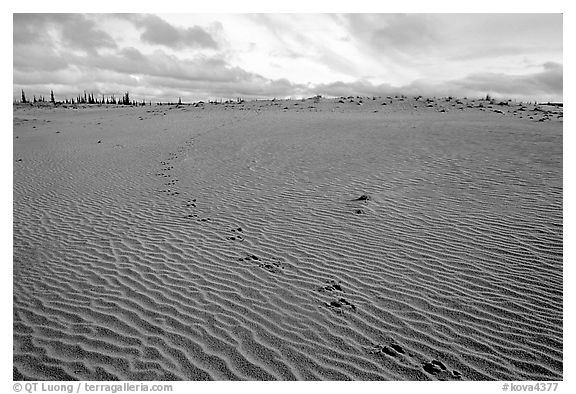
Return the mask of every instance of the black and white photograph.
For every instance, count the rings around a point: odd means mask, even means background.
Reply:
[[[6,277],[10,284],[12,381],[6,392],[95,392],[131,381],[139,391],[176,392],[170,382],[227,381],[397,381],[491,382],[491,391],[560,391],[565,375],[563,183],[563,12],[520,13],[516,13],[276,12],[162,13],[12,12],[12,144],[8,178],[12,175],[11,236],[12,273]]]

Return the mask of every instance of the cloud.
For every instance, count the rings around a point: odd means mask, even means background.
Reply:
[[[14,84],[27,89],[32,89],[39,94],[45,94],[52,89],[62,97],[68,95],[71,97],[86,89],[95,93],[107,93],[118,91],[125,91],[128,86],[130,91],[139,85],[139,80],[132,76],[126,74],[100,70],[85,70],[75,67],[54,72],[52,71],[43,71],[31,73],[26,73],[19,71],[14,71]]]
[[[14,54],[14,90],[34,88],[40,95],[43,91],[50,91],[55,84],[64,88],[57,93],[69,92],[72,86],[79,91],[87,90],[99,94],[119,93],[128,89],[136,98],[139,93],[145,97],[163,100],[174,99],[173,93],[183,98],[228,97],[267,97],[295,95],[304,90],[305,86],[292,83],[286,79],[271,79],[230,64],[220,57],[211,57],[198,54],[192,59],[182,59],[159,50],[146,54],[131,46],[119,50],[93,55],[69,54],[64,58],[54,50],[35,51],[32,59],[19,51]],[[45,66],[53,63],[52,67]]]
[[[89,52],[99,48],[115,48],[116,44],[112,37],[105,32],[97,28],[96,23],[83,15],[73,14],[55,14],[53,17],[61,28],[61,39],[72,48],[79,49]]]
[[[470,74],[463,78],[446,81],[431,82],[426,80],[418,80],[408,84],[397,86],[388,83],[376,84],[366,80],[350,82],[337,81],[325,84],[296,84],[285,78],[271,79],[231,65],[219,58],[199,56],[192,60],[183,60],[160,51],[147,55],[134,48],[125,48],[116,52],[94,58],[90,56],[68,56],[66,68],[62,67],[61,58],[51,53],[46,53],[44,65],[49,62],[55,67],[41,70],[23,66],[15,67],[14,78],[15,90],[29,86],[49,91],[51,84],[76,86],[79,91],[94,89],[98,94],[130,90],[136,98],[140,94],[147,99],[154,98],[164,100],[179,97],[194,99],[210,97],[271,97],[306,96],[317,94],[328,96],[360,95],[365,96],[405,95],[479,97],[488,93],[496,97],[519,98],[530,97],[562,101],[563,87],[563,66],[559,63],[550,62],[542,64],[538,72],[520,75],[488,72]]]
[[[439,27],[434,21],[434,17],[426,14],[345,14],[343,19],[350,33],[359,42],[366,45],[382,54],[411,54],[434,49],[442,37]]]
[[[143,42],[160,45],[176,49],[187,48],[206,48],[217,49],[218,45],[212,36],[204,29],[198,26],[194,26],[187,28],[181,28],[175,27],[159,17],[155,15],[127,15],[126,17],[137,27],[143,30],[140,37]]]
[[[13,14],[13,42],[14,46],[32,43],[38,43],[44,41],[48,36],[43,33],[46,18],[44,14]]]
[[[101,55],[96,59],[85,57],[76,57],[76,62],[87,67],[93,66],[102,69],[106,69],[118,72],[165,77],[181,80],[203,80],[209,82],[226,82],[245,79],[251,74],[238,67],[231,66],[220,58],[197,55],[192,59],[181,59],[176,56],[167,54],[161,50],[157,50],[151,54],[144,54],[135,48],[129,47],[111,54]]]
[[[151,86],[155,85],[169,87],[183,91],[195,91],[199,90],[214,95],[233,96],[238,95],[260,97],[265,97],[281,95],[289,95],[303,87],[283,79],[273,80],[229,64],[221,58],[200,56],[196,56],[193,60],[184,60],[157,50],[153,55],[145,55],[134,48],[127,48],[116,54],[101,57],[98,62],[99,68],[121,73],[128,73],[142,77],[142,83],[147,83]]]
[[[351,95],[372,96],[396,94],[400,93],[398,88],[388,84],[374,84],[364,80],[359,80],[352,82],[345,82],[339,81],[327,84],[322,84],[311,86],[309,90],[309,94],[320,94],[326,96],[346,96]]]
[[[54,33],[57,39],[67,48],[81,50],[92,54],[100,48],[116,48],[116,43],[109,34],[104,31],[99,29],[95,21],[82,14],[13,14],[14,32],[13,40],[15,46],[29,44],[42,43],[54,46],[53,39],[49,33]]]
[[[465,78],[450,82],[457,88],[475,92],[490,92],[504,96],[517,95],[538,96],[536,95],[562,97],[563,93],[563,67],[560,63],[549,62],[542,65],[544,71],[523,75],[510,75],[499,73],[480,73],[472,74]]]
[[[562,14],[363,14],[347,14],[336,17],[349,33],[351,39],[367,58],[379,60],[388,66],[389,71],[400,72],[407,69],[407,79],[415,79],[421,76],[433,77],[440,74],[445,78],[455,71],[461,77],[464,71],[473,72],[494,64],[503,69],[508,66],[519,68],[524,60],[541,63],[548,59],[560,61],[562,52]],[[403,75],[398,74],[398,81]]]
[[[268,79],[258,75],[252,74],[243,80],[223,81],[215,84],[204,80],[178,80],[167,77],[144,76],[141,80],[141,84],[158,87],[162,87],[162,92],[172,92],[169,98],[178,97],[190,97],[190,92],[194,92],[196,97],[203,98],[211,97],[230,98],[238,97],[251,98],[261,98],[284,97],[308,94],[307,86],[303,85],[295,84],[285,79],[274,80]]]
[[[561,15],[542,17],[542,26],[536,24],[540,16],[522,16],[418,15],[263,15],[238,17],[228,16],[219,22],[202,16],[174,20],[191,22],[185,27],[178,27],[155,15],[14,14],[13,47],[14,91],[31,89],[30,94],[46,94],[54,86],[63,92],[94,89],[95,93],[120,93],[127,90],[146,99],[173,100],[175,94],[187,100],[211,97],[293,97],[320,94],[328,96],[367,95],[481,96],[489,93],[494,96],[561,100],[563,92],[562,37],[553,23],[561,20]],[[198,27],[197,21],[208,21],[207,28]],[[247,38],[241,32],[250,32]]]
[[[28,44],[21,44],[16,48],[14,49],[13,58],[13,65],[14,71],[26,71],[33,72],[37,71],[52,72],[68,68],[69,63],[68,59],[58,53],[53,46],[40,43],[30,43]]]
[[[395,86],[388,84],[373,84],[368,81],[361,80],[349,83],[339,82],[317,85],[310,87],[310,93],[316,93],[331,96],[361,95],[368,96],[395,95],[399,94],[431,96],[458,96],[481,97],[488,93],[493,96],[507,98],[523,98],[530,97],[562,101],[563,89],[563,64],[548,62],[541,65],[542,71],[521,75],[513,75],[502,73],[475,73],[462,78],[448,81],[432,82],[424,80],[418,80],[404,86]]]

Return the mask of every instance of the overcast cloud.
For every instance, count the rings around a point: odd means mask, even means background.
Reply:
[[[13,81],[14,97],[19,97],[21,88],[29,95],[48,95],[53,88],[57,99],[72,97],[85,90],[100,95],[120,94],[128,90],[135,99],[174,100],[178,97],[188,101],[203,99],[243,97],[247,98],[298,97],[313,95],[380,95],[395,94],[473,96],[491,95],[526,100],[562,100],[563,63],[562,14],[234,14],[211,15],[87,14],[14,14],[13,43]]]

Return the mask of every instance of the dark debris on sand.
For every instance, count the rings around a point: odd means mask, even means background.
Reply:
[[[353,201],[370,201],[372,199],[369,195],[365,194],[361,195],[361,196],[357,198],[352,200]]]

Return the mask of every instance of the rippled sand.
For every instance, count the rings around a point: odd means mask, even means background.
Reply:
[[[558,380],[563,378],[562,329],[562,109],[515,105],[478,108],[479,102],[418,101],[385,98],[365,99],[286,101],[175,107],[48,109],[24,107],[14,108],[14,378],[41,380],[196,380],[200,379],[363,380]]]

